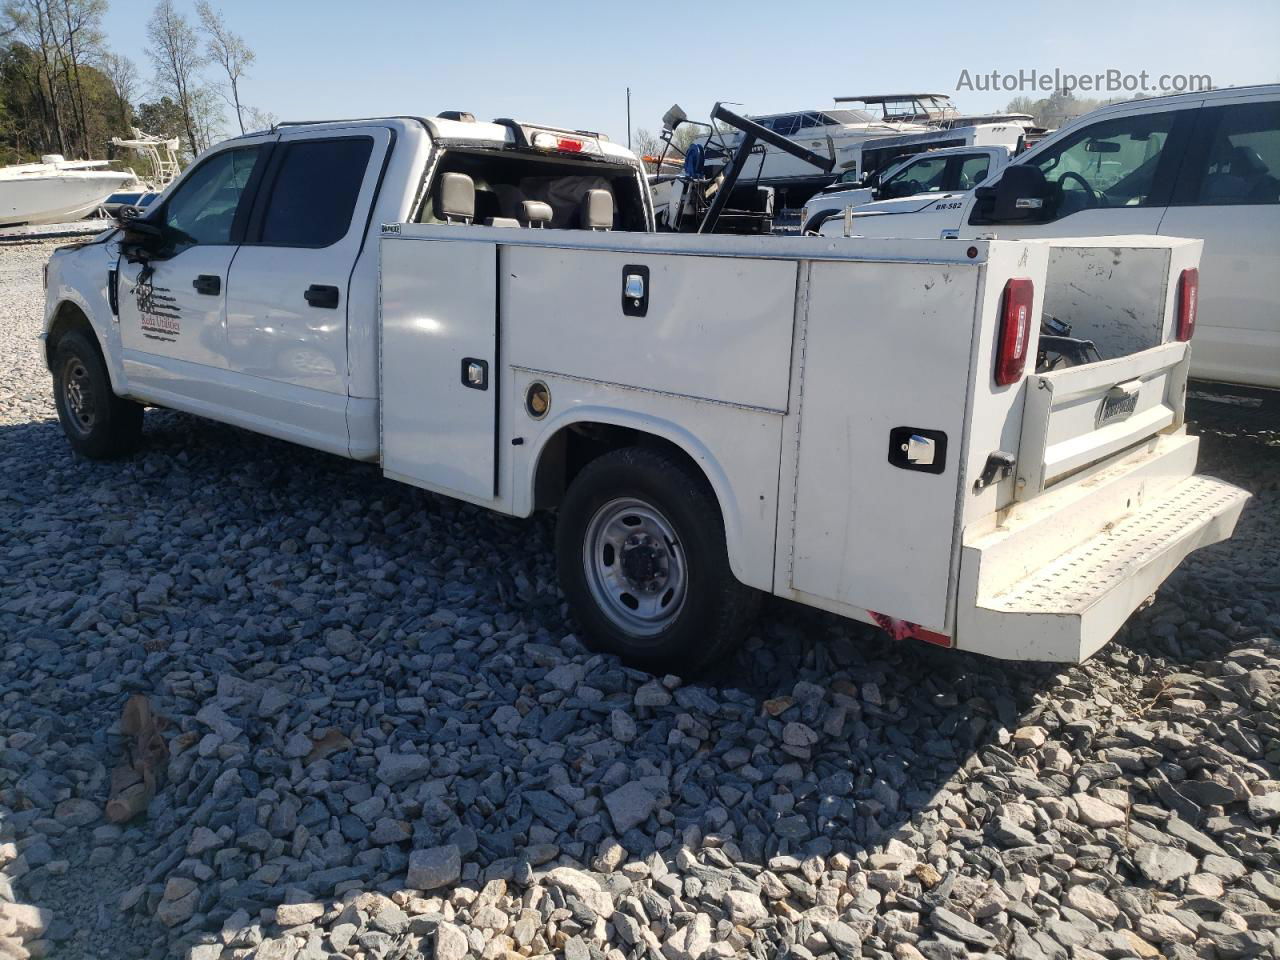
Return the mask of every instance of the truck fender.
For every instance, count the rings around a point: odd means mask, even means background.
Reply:
[[[50,337],[64,320],[69,310],[78,310],[87,320],[104,360],[114,393],[123,396],[127,394],[128,382],[123,369],[120,355],[118,326],[112,314],[106,291],[106,272],[116,261],[101,263],[102,277],[89,276],[89,270],[79,262],[84,254],[82,249],[66,259],[76,262],[61,264],[56,278],[51,277],[51,288],[46,300],[46,312],[41,337],[47,367],[51,360]],[[85,296],[84,290],[90,290],[93,297]]]
[[[750,571],[744,561],[743,541],[745,537],[741,507],[728,477],[716,456],[697,436],[675,422],[651,415],[631,412],[604,406],[582,405],[567,410],[548,422],[530,450],[528,475],[520,480],[523,499],[529,507],[525,514],[531,512],[535,497],[534,488],[543,453],[550,440],[574,424],[591,423],[622,427],[666,441],[683,451],[701,471],[710,485],[720,507],[725,530],[727,551],[731,570],[742,583],[766,590],[772,590],[772,557],[767,557],[769,575],[762,579],[762,571]]]

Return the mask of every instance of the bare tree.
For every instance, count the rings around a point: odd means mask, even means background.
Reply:
[[[229,29],[221,13],[213,8],[207,0],[197,0],[197,11],[207,39],[207,57],[222,67],[228,79],[224,97],[234,109],[241,134],[245,132],[244,113],[245,109],[240,100],[239,83],[246,71],[255,62],[255,56],[242,37]]]
[[[255,131],[268,130],[278,122],[278,117],[274,112],[247,105],[243,108],[248,121],[248,129]]]
[[[207,97],[202,96],[203,85],[199,72],[206,61],[200,52],[199,39],[191,24],[174,6],[173,0],[159,0],[146,30],[150,45],[147,51],[156,71],[156,89],[158,94],[172,97],[181,112],[185,139],[193,156],[199,154],[205,145],[202,127],[206,126],[196,111],[208,109]]]
[[[135,64],[126,56],[106,51],[100,59],[100,68],[108,80],[118,101],[120,117],[122,127],[127,127],[131,124],[133,106],[140,92],[139,75]]]

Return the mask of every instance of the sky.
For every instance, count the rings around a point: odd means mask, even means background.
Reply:
[[[933,90],[950,94],[966,113],[1002,108],[1019,92],[1037,98],[1048,95],[1035,89],[983,91],[979,75],[1060,72],[1082,75],[1112,70],[1124,74],[1207,74],[1218,87],[1280,82],[1280,2],[1082,1],[1076,4],[915,2],[909,4],[738,0],[732,3],[603,3],[412,0],[214,0],[231,27],[248,41],[258,58],[242,85],[242,99],[286,121],[467,110],[480,119],[503,117],[604,132],[620,142],[627,141],[626,88],[631,87],[632,127],[657,131],[662,113],[675,101],[694,119],[704,119],[718,99],[753,114],[831,107],[835,96]],[[145,52],[145,26],[155,0],[111,0],[104,27],[111,48],[134,59],[144,79],[153,72]],[[194,19],[194,0],[175,0]]]

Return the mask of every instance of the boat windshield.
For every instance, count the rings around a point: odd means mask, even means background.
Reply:
[[[823,111],[823,116],[830,118],[830,122],[834,124],[861,124],[874,122],[878,119],[867,111],[855,109],[836,109]]]

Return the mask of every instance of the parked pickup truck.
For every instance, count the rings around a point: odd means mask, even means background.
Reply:
[[[816,231],[828,220],[843,216],[846,209],[851,207],[860,215],[886,215],[915,212],[938,203],[953,203],[1006,166],[1013,152],[1005,145],[942,148],[905,158],[880,174],[872,174],[868,180],[849,183],[838,182],[825,188],[807,201],[801,212],[802,232]]]
[[[1191,369],[1194,379],[1280,390],[1280,145],[1280,84],[1225,89],[1110,104],[1079,118],[1013,160],[998,178],[961,197],[939,199],[915,208],[900,206],[893,216],[877,216],[878,208],[862,207],[851,212],[850,234],[867,237],[971,238],[976,237],[1022,238],[1152,234],[1204,239],[1202,274],[1204,297]],[[838,235],[845,231],[839,215],[820,228],[823,234]]]
[[[643,169],[631,153],[592,133],[458,115],[291,125],[225,142],[199,158],[140,219],[49,260],[44,346],[61,423],[74,450],[93,459],[123,454],[139,440],[144,404],[186,411],[377,465],[388,477],[514,516],[558,508],[556,548],[562,587],[590,643],[649,668],[694,670],[721,655],[746,630],[760,594],[772,593],[937,644],[1005,658],[1076,662],[1095,652],[1190,550],[1230,535],[1247,494],[1194,472],[1198,441],[1183,431],[1188,342],[1194,321],[1199,241],[1149,237],[1043,241],[894,241],[656,234]],[[1051,309],[1110,348],[1113,360],[1049,369],[1037,319]]]

